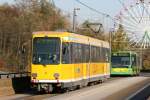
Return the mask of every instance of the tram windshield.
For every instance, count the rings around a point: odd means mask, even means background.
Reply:
[[[130,64],[130,57],[128,56],[112,56],[112,67],[123,67],[128,68]]]
[[[60,62],[60,40],[59,38],[55,38],[43,37],[45,38],[41,37],[36,37],[38,38],[34,38],[33,41],[33,55],[32,60],[33,64],[44,64],[42,65],[51,64],[59,64]]]

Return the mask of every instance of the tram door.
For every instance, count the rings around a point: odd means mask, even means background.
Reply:
[[[110,56],[109,55],[110,52],[109,49],[105,49],[105,71],[104,69],[105,75],[108,75],[110,70],[110,66],[109,61],[110,57],[109,59]]]
[[[82,45],[81,44],[77,44],[77,43],[73,45],[73,49],[74,55],[73,53],[74,57],[73,55],[74,59],[74,63],[75,61],[74,68],[74,76],[75,80],[82,80],[84,76],[83,73],[83,62],[82,49]]]
[[[91,58],[90,55],[91,57],[90,48],[90,43],[89,46],[86,46],[85,54],[86,58],[86,77],[88,80],[89,82],[90,80],[90,61],[91,63],[90,58]]]
[[[86,64],[86,77],[89,82],[90,80],[90,62]]]

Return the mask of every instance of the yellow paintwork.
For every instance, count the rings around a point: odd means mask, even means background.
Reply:
[[[93,63],[92,65],[91,63],[89,69],[88,66],[90,65],[86,64],[68,64],[52,65],[45,65],[47,66],[39,65],[32,65],[31,69],[32,67],[31,73],[37,73],[37,78],[35,79],[40,80],[55,80],[54,75],[55,73],[59,73],[60,77],[59,78],[60,80],[64,80],[77,79],[81,78],[85,79],[89,77],[91,77],[95,75],[101,75],[99,74],[103,75],[105,74],[109,75],[110,74],[108,68],[109,70],[109,66],[106,65],[108,64],[100,63],[96,63],[98,64]]]
[[[59,73],[59,80],[65,80],[82,79],[86,79],[90,77],[92,77],[98,75],[110,75],[110,64],[108,63],[88,63],[70,64],[61,64],[61,61],[60,64],[56,65],[47,65],[45,66],[41,65],[37,65],[31,64],[31,74],[33,73],[37,73],[36,81],[37,80],[57,80],[54,78],[54,74],[56,73]],[[106,42],[96,39],[85,36],[75,34],[66,32],[35,32],[37,33],[33,33],[33,38],[38,37],[46,37],[44,36],[51,37],[60,37],[62,43],[63,42],[74,42],[86,44],[89,44],[89,40],[93,41],[92,42],[91,44],[97,46],[102,46],[109,48],[109,44]],[[61,51],[60,54],[61,56]],[[31,79],[33,79],[32,77]]]
[[[71,73],[73,72],[73,67],[70,67],[73,65],[68,64],[66,65],[45,65],[47,66],[39,65],[32,65],[32,73],[37,73],[37,80],[55,80],[54,76],[52,76],[56,73],[59,73],[60,75],[59,79],[68,80],[66,79],[71,79],[73,77]],[[66,70],[63,70],[64,69]]]

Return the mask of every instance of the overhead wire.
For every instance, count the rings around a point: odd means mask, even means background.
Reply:
[[[89,9],[92,11],[97,13],[103,16],[104,17],[109,18],[115,23],[117,23],[114,18],[109,15],[109,14],[101,12],[96,9],[91,7],[84,3],[79,0],[75,0],[76,2]],[[98,33],[99,32],[101,27],[99,27],[99,30],[95,33]],[[88,27],[89,27],[89,26],[88,25]],[[93,30],[92,29],[92,31],[93,31]]]
[[[92,11],[104,16],[111,19],[114,23],[122,25],[122,23],[120,23],[120,21],[114,19],[113,17],[106,13],[101,12],[96,9],[91,7],[88,5],[84,3],[79,0],[74,0],[78,3],[81,4],[81,5],[86,7]],[[123,24],[123,26],[124,26],[124,25]]]
[[[115,22],[113,23],[116,23],[122,25],[126,27],[130,27],[121,23],[117,20],[116,20],[108,14],[106,13],[101,12],[96,9],[93,8],[87,5],[79,0],[74,0],[77,2],[82,5],[86,7],[92,11],[93,11],[108,18],[109,18]],[[125,6],[123,2],[120,0],[118,0],[124,8],[125,9],[126,9],[129,15],[134,21],[135,22],[133,25],[130,26],[134,27],[132,26],[136,27],[134,26],[136,22],[138,25],[140,23],[142,19],[140,19],[140,21],[132,15],[132,13],[128,11],[128,10]],[[133,34],[136,38],[137,39],[140,41],[136,35],[137,34]],[[143,13],[144,15],[144,10]],[[135,12],[134,13],[135,15]],[[140,14],[140,13],[139,12],[139,14]],[[141,15],[141,17],[142,17],[142,16]]]
[[[88,5],[84,3],[79,0],[74,0],[78,3],[81,4],[81,5],[86,7],[92,11],[104,16],[108,18],[109,18],[116,23],[118,22],[113,18],[113,17],[106,13],[101,12],[96,9],[91,7]]]
[[[98,10],[91,7],[87,5],[79,0],[74,0],[77,2],[91,10],[102,15],[107,16],[105,17],[111,16],[109,14],[98,11]]]
[[[84,6],[93,11],[106,17],[109,17],[112,21],[113,19],[114,23],[120,24],[124,26],[126,26],[121,23],[117,21],[112,17],[108,14],[106,13],[101,12],[96,9],[93,8],[84,3],[79,0],[75,0],[75,1]]]

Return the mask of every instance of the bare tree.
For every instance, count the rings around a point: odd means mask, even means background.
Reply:
[[[27,71],[29,64],[30,66],[31,48],[31,40],[32,32],[37,31],[50,31],[60,29],[64,29],[68,27],[69,26],[67,18],[63,15],[59,9],[54,7],[51,3],[46,0],[16,0],[16,4],[12,5],[0,5],[0,58],[1,62],[4,62],[5,68],[8,71]]]

